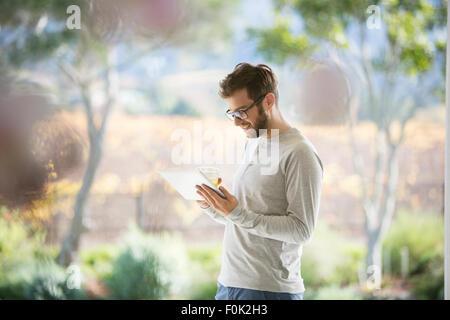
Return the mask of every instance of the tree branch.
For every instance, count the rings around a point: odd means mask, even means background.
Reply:
[[[382,189],[383,191],[383,183],[384,185],[383,176],[384,167],[383,164],[383,160],[385,160],[386,156],[385,148],[386,144],[386,131],[382,128],[378,128],[376,136],[376,153],[374,179],[374,191],[372,200],[374,205],[374,211],[378,212],[380,208],[383,194]]]
[[[398,182],[398,162],[397,158],[398,152],[398,145],[392,145],[389,147],[388,168],[387,177],[388,181],[385,189],[386,199],[382,208],[382,212],[380,224],[380,227],[378,231],[378,236],[384,236],[386,233],[391,223],[394,212],[395,212],[396,194]]]
[[[117,78],[115,68],[111,66],[111,59],[115,59],[114,53],[108,52],[108,65],[106,69],[106,74],[104,78],[105,80],[105,93],[107,97],[107,101],[106,101],[99,131],[98,132],[99,136],[102,137],[104,133],[106,125],[108,119],[118,91],[117,84]]]
[[[353,150],[353,160],[354,168],[356,172],[360,178],[361,196],[361,200],[366,213],[366,214],[370,214],[370,206],[371,208],[370,200],[367,194],[367,188],[366,179],[364,174],[363,161],[358,146],[357,147],[354,131],[354,127],[355,125],[350,112],[348,112],[349,130],[349,136],[350,144]],[[350,110],[352,108],[347,109]]]

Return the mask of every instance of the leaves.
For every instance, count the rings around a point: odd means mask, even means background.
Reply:
[[[405,1],[401,0],[379,1],[351,0],[334,1],[318,0],[273,0],[278,16],[276,21],[272,26],[248,30],[249,36],[257,41],[257,49],[267,59],[278,64],[283,64],[290,60],[304,61],[312,54],[328,54],[328,47],[348,56],[352,63],[359,63],[358,68],[367,69],[364,78],[380,78],[368,91],[378,90],[375,94],[385,97],[389,96],[384,90],[381,83],[388,83],[391,91],[398,90],[391,84],[396,80],[424,74],[432,69],[434,63],[443,64],[443,59],[438,59],[445,47],[445,40],[438,37],[438,31],[445,31],[446,1]],[[366,24],[370,16],[367,9],[371,4],[380,8],[381,29],[368,30]],[[300,20],[300,30],[292,30],[289,21],[292,17]],[[367,83],[376,82],[372,79],[364,79]],[[443,82],[436,84],[442,88]],[[362,57],[365,62],[358,61]],[[369,108],[376,108],[375,104]]]
[[[286,60],[292,57],[299,58],[309,56],[316,48],[310,45],[308,38],[303,35],[296,36],[291,33],[289,27],[289,22],[284,19],[278,19],[276,25],[268,28],[260,29],[249,28],[248,31],[251,38],[257,39],[258,43],[258,50],[262,53],[265,58],[278,64],[282,64],[286,62]]]

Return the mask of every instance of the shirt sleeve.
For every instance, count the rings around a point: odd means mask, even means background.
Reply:
[[[219,223],[226,224],[228,221],[225,217],[215,210],[210,206],[210,207],[203,209],[201,209],[215,221]]]
[[[259,214],[251,211],[243,207],[240,202],[225,218],[242,228],[246,229],[250,233],[260,236],[290,243],[300,244],[304,244],[310,241],[315,227],[318,214],[322,185],[323,171],[323,167],[319,157],[310,147],[298,147],[286,158],[285,165],[281,167],[285,174],[286,192],[286,196],[288,204],[286,212],[281,212],[270,214]]]

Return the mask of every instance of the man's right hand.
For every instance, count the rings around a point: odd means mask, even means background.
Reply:
[[[206,201],[202,200],[197,200],[195,201],[199,204],[200,208],[205,209],[209,207],[209,205]],[[218,183],[217,187],[221,184],[222,180],[221,178],[218,178]]]

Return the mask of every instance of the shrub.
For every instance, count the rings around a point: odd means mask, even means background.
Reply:
[[[187,254],[191,262],[199,264],[204,272],[213,276],[213,277],[217,277],[220,271],[221,264],[222,250],[220,245],[215,245],[217,246],[212,246],[192,247],[187,250]]]
[[[118,254],[117,250],[114,246],[110,245],[103,245],[98,247],[81,251],[80,256],[82,263],[82,269],[84,274],[97,278],[106,278],[111,275],[113,266],[113,262]]]
[[[358,290],[351,287],[341,287],[337,285],[329,285],[316,290],[313,290],[310,294],[307,289],[304,296],[304,299],[325,300],[360,300],[364,298],[358,291]]]
[[[322,223],[317,226],[315,231],[313,240],[307,245],[303,247],[301,273],[305,284],[306,290],[334,284],[337,285],[346,285],[358,282],[358,268],[364,257],[364,250],[362,245],[355,244],[338,233],[331,230],[326,224]]]
[[[218,287],[217,284],[217,279],[215,280],[206,281],[204,280],[202,281],[197,283],[190,293],[189,298],[189,299],[194,300],[215,300],[215,296],[217,292]]]
[[[31,263],[38,248],[42,241],[39,234],[32,237],[28,237],[28,231],[22,223],[13,221],[7,221],[1,218],[0,219],[0,282],[4,281],[15,268],[20,264]]]
[[[360,267],[364,265],[366,250],[362,245],[348,243],[342,250],[342,260],[336,265],[334,273],[331,281],[340,285],[343,286],[359,283],[359,279],[358,275],[360,271]]]
[[[425,213],[421,214],[404,211],[399,211],[396,218],[383,242],[383,250],[387,250],[390,253],[392,273],[397,275],[401,275],[401,250],[407,247],[409,254],[409,274],[419,274],[425,271],[431,260],[443,255],[444,249],[444,230],[442,217],[432,214]]]
[[[417,299],[437,299],[444,300],[444,268],[443,257],[439,257],[430,261],[430,262],[423,274],[415,275],[411,277],[412,291]]]
[[[136,227],[132,226],[124,239],[124,243],[117,257],[113,262],[111,275],[104,278],[104,282],[108,289],[110,298],[115,299],[166,299],[181,292],[186,285],[187,279],[185,274],[186,266],[185,250],[179,241],[173,239],[166,236],[161,237],[147,236]]]
[[[417,298],[424,299],[443,299],[444,278],[444,229],[443,218],[439,215],[427,213],[412,213],[403,210],[399,212],[388,233],[383,242],[383,249],[388,251],[390,255],[392,273],[397,276],[401,274],[401,252],[403,248],[408,248],[408,273],[413,292]]]
[[[70,280],[69,278],[71,275],[66,273],[64,269],[55,263],[36,263],[31,265],[23,266],[10,278],[9,282],[4,282],[0,287],[0,296],[5,299],[54,300],[81,299],[85,298],[82,289],[70,288],[68,284]]]
[[[56,253],[55,248],[44,245],[44,236],[41,232],[30,235],[27,227],[19,221],[6,221],[0,218],[0,299],[78,299],[83,298],[83,294],[82,290],[69,288],[68,283],[72,275],[66,273],[64,269],[55,263]]]
[[[21,268],[12,274],[9,275],[7,280],[2,281],[0,285],[0,299],[27,299],[36,300],[47,299],[54,300],[79,299],[83,297],[81,290],[75,289],[69,289],[67,285],[68,277],[62,268],[55,264],[32,264],[34,265],[21,266]]]
[[[189,248],[187,252],[190,260],[192,280],[192,285],[189,291],[189,299],[198,300],[214,300],[217,290],[217,279],[220,271],[221,263],[221,256],[222,250],[220,245],[216,245],[212,246],[208,245],[209,246],[193,247]]]

